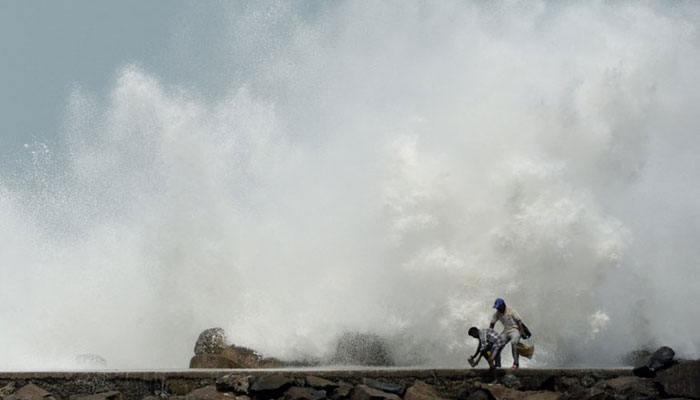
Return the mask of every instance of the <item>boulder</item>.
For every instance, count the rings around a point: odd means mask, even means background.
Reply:
[[[305,376],[305,382],[307,386],[317,389],[330,390],[338,387],[338,384],[326,379],[314,376]]]
[[[308,388],[293,386],[288,389],[285,393],[283,399],[286,400],[321,400],[326,399],[326,390],[317,390],[312,388]]]
[[[279,360],[272,358],[266,358],[254,350],[240,346],[231,345],[225,348],[221,351],[220,355],[231,360],[236,364],[238,368],[279,368],[284,366],[284,363]]]
[[[511,374],[506,374],[501,380],[501,382],[506,388],[518,390],[522,388],[522,386],[523,386],[521,382],[515,375]]]
[[[350,394],[353,388],[354,387],[350,385],[345,383],[340,383],[333,391],[330,397],[330,398],[335,400],[342,399],[346,399]]]
[[[417,381],[407,389],[404,396],[404,400],[441,400],[442,398],[434,387],[422,381]]]
[[[366,385],[360,384],[353,388],[350,394],[350,400],[380,400],[384,399],[391,400],[400,400],[400,397],[395,394],[391,393],[384,392],[370,387]]]
[[[559,393],[551,391],[522,391],[511,389],[499,384],[489,385],[484,384],[480,385],[481,389],[489,392],[491,398],[498,400],[556,400],[560,399],[562,395]]]
[[[231,394],[227,394],[223,393],[217,391],[215,385],[210,385],[205,387],[197,389],[193,391],[182,397],[178,396],[170,397],[170,399],[195,400],[241,400],[244,398],[248,400],[247,397],[237,397]]]
[[[24,386],[11,395],[4,397],[4,400],[55,400],[55,397],[49,392],[38,386],[31,383]]]
[[[272,374],[270,375],[262,375],[254,379],[249,389],[252,392],[265,392],[269,394],[276,392],[282,393],[293,384],[293,379],[277,374]]]
[[[669,368],[659,372],[654,380],[654,382],[660,385],[666,395],[671,396],[700,399],[700,360],[682,361],[675,365]]]
[[[457,394],[457,400],[493,400],[493,396],[488,391],[481,389],[474,390],[469,392],[469,389],[461,389]]]
[[[229,374],[218,378],[216,381],[217,390],[224,392],[232,392],[240,394],[248,394],[250,386],[250,379],[251,377],[243,375],[237,374]]]
[[[395,364],[391,355],[387,344],[385,340],[376,334],[346,333],[339,338],[334,355],[331,359],[331,363],[335,364],[354,365],[377,366],[390,366]]]
[[[184,395],[191,392],[196,389],[197,389],[198,385],[195,381],[188,379],[180,379],[177,378],[173,379],[169,379],[167,382],[167,387],[168,393],[176,395]]]
[[[216,354],[221,353],[224,349],[230,345],[228,338],[224,329],[218,327],[207,329],[201,332],[195,344],[194,351],[196,355],[203,354]]]
[[[111,391],[89,395],[78,395],[70,396],[70,400],[127,400],[127,397],[120,392],[116,391]]]
[[[675,354],[674,350],[667,346],[662,346],[649,356],[639,359],[633,370],[634,374],[641,377],[653,377],[655,373],[669,367],[674,364],[674,358]]]
[[[2,398],[11,394],[15,392],[16,388],[14,382],[10,382],[3,386],[0,390],[0,398]]]
[[[374,389],[386,392],[395,394],[399,396],[403,395],[405,390],[405,386],[403,385],[386,382],[381,381],[369,378],[362,378],[362,384]]]
[[[240,366],[230,359],[222,355],[218,354],[198,354],[193,357],[190,362],[189,368],[220,368],[224,369],[231,368],[239,368]]]
[[[614,397],[619,398],[623,397],[628,399],[633,398],[639,399],[648,398],[654,398],[659,397],[659,394],[651,380],[629,375],[628,377],[620,377],[603,381],[604,388],[614,396]]]

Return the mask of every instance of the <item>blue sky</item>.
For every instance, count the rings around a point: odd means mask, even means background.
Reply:
[[[75,0],[65,2],[4,0],[0,5],[0,155],[14,154],[21,150],[23,143],[53,141],[59,135],[66,106],[66,99],[77,85],[103,97],[113,83],[116,72],[125,64],[136,63],[159,76],[169,79],[196,82],[196,52],[204,52],[202,44],[214,29],[223,10],[219,2],[145,1],[128,0],[116,2],[84,0]],[[188,42],[195,51],[195,55],[183,48],[183,32],[189,36]]]

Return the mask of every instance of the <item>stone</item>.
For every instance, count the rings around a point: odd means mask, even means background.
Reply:
[[[700,399],[700,360],[682,361],[675,365],[658,373],[654,381],[662,387],[664,393],[669,396],[682,397]]]
[[[194,352],[196,355],[205,354],[217,354],[222,352],[227,347],[231,345],[224,329],[219,327],[207,329],[200,333],[194,348]]]
[[[481,389],[476,390],[471,392],[471,393],[467,390],[465,390],[458,392],[457,397],[458,400],[492,400],[493,398],[489,392],[485,390]]]
[[[395,394],[399,396],[403,395],[405,390],[405,386],[403,385],[386,382],[380,381],[374,379],[368,378],[362,378],[362,384],[381,391]]]
[[[434,387],[424,382],[419,380],[407,389],[404,396],[404,400],[441,400],[442,398]]]
[[[216,381],[216,386],[219,391],[228,392],[234,392],[240,394],[248,394],[250,386],[250,376],[248,376],[237,374],[229,374],[218,378]]]
[[[339,385],[329,380],[322,378],[314,376],[306,376],[305,381],[307,386],[317,389],[324,389],[326,390],[333,389],[339,386]]]
[[[250,386],[249,390],[252,392],[273,392],[277,391],[282,392],[292,385],[293,380],[289,378],[282,375],[276,374],[269,375],[263,375],[255,378]]]
[[[330,397],[335,400],[348,398],[353,388],[353,386],[344,383],[340,383],[337,388],[334,389],[331,396]]]
[[[482,384],[480,387],[484,390],[489,392],[492,398],[496,400],[556,400],[560,399],[562,395],[559,393],[551,391],[521,391],[505,387],[505,386],[496,384],[494,385],[486,385]]]
[[[395,394],[385,392],[375,389],[363,384],[361,384],[354,387],[350,395],[350,400],[380,400],[384,399],[393,400],[400,400],[400,397]]]
[[[17,390],[14,394],[4,397],[4,400],[55,400],[55,397],[51,393],[36,385],[31,383],[30,383]]]
[[[649,369],[654,372],[670,367],[673,363],[675,354],[674,350],[667,346],[662,346],[653,353],[650,358],[648,365]]]
[[[0,398],[7,396],[15,392],[16,388],[14,382],[10,382],[3,386],[0,390]]]
[[[190,363],[189,368],[215,368],[222,369],[235,368],[239,368],[239,365],[232,360],[222,355],[218,354],[199,354],[192,357]]]
[[[168,393],[176,395],[184,395],[191,392],[196,389],[197,389],[198,385],[196,381],[185,379],[179,379],[171,379],[167,381],[167,385]]]
[[[231,345],[225,348],[221,351],[220,355],[232,360],[235,365],[239,368],[279,368],[284,366],[284,363],[279,360],[272,358],[266,358],[254,350],[240,346]]]
[[[554,391],[567,394],[575,393],[583,389],[583,385],[579,379],[572,377],[563,377],[555,379]]]
[[[284,400],[321,400],[326,399],[326,390],[318,390],[311,388],[305,388],[301,387],[293,386],[286,391],[284,395]]]
[[[89,395],[84,395],[70,396],[70,400],[127,400],[127,397],[120,392],[116,391],[111,391]]]
[[[517,390],[521,388],[523,386],[519,379],[514,375],[512,374],[506,374],[501,380],[501,382],[504,386],[508,388]]]
[[[659,396],[658,392],[655,388],[653,383],[651,380],[633,376],[622,377],[611,379],[604,381],[604,387],[611,390],[613,395],[616,397],[635,397],[640,398],[649,397],[654,398]]]
[[[331,363],[335,364],[348,365],[381,366],[390,366],[395,365],[393,358],[390,353],[389,348],[385,340],[377,334],[348,333],[342,335],[338,341],[335,352],[331,359]]]
[[[215,385],[210,385],[205,387],[197,389],[193,391],[182,397],[183,400],[224,400],[241,399],[232,394],[228,394],[222,393],[217,391]],[[173,397],[169,398],[173,400]]]

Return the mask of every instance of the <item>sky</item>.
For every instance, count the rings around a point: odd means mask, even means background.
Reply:
[[[2,0],[0,4],[0,121],[0,155],[16,154],[26,143],[52,141],[58,136],[66,113],[67,99],[72,91],[78,86],[93,92],[99,97],[108,92],[119,68],[129,63],[135,63],[167,79],[182,79],[196,84],[199,75],[196,70],[196,53],[205,48],[202,44],[217,24],[223,8],[219,2],[147,1],[128,0],[116,2],[104,1],[76,0],[64,2]]]

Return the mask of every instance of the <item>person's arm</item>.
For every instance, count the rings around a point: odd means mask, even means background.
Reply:
[[[513,318],[515,321],[521,336],[525,335],[524,328],[523,329],[521,318],[517,311],[513,310]]]
[[[494,328],[498,318],[498,311],[496,311],[493,315],[490,323],[489,328],[492,329]]]
[[[481,348],[482,346],[480,338],[479,341],[475,354],[470,357],[473,358],[480,354],[481,352]]]

